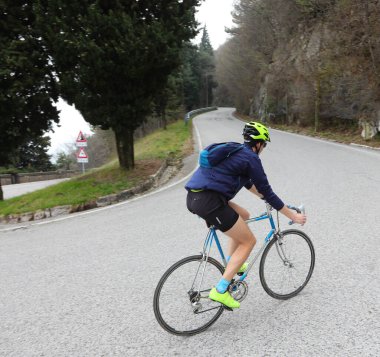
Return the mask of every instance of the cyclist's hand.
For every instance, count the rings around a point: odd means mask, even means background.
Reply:
[[[292,221],[289,223],[291,224],[295,223],[303,225],[306,223],[306,216],[304,213],[300,213],[294,212],[296,211],[292,209],[287,206],[285,206],[279,211],[283,214]]]
[[[302,213],[294,213],[294,215],[292,219],[293,222],[296,223],[303,225],[306,223],[307,219],[306,215]]]

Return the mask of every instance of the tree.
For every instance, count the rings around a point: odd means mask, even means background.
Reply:
[[[234,37],[218,49],[217,59],[218,67],[216,72],[218,84],[217,94],[220,98],[220,94],[219,90],[223,90],[223,88],[228,91],[229,96],[233,101],[233,106],[240,112],[249,115],[251,103],[250,99],[255,95],[258,85],[258,73],[260,73],[260,68],[255,61],[253,61],[252,51],[248,49],[241,51],[242,46],[240,37]]]
[[[85,167],[89,169],[98,167],[107,163],[113,156],[114,159],[116,155],[115,150],[115,141],[114,136],[111,130],[101,130],[103,129],[92,127],[93,135],[89,136],[87,139],[88,146],[85,148],[86,154],[87,152],[89,158],[89,162]]]
[[[199,47],[199,58],[201,71],[200,86],[200,105],[203,107],[208,107],[213,101],[213,88],[216,87],[216,82],[214,81],[215,71],[215,65],[214,52],[210,42],[206,26],[203,29],[201,41]]]
[[[39,0],[36,7],[40,26],[49,45],[49,49],[60,80],[61,92],[64,99],[77,107],[87,121],[104,129],[110,128],[114,131],[120,166],[124,168],[132,168],[134,164],[133,133],[152,109],[151,103],[155,94],[160,92],[166,85],[168,76],[180,65],[180,51],[184,43],[196,35],[195,7],[199,5],[200,0],[185,0],[180,2],[175,0],[106,1],[102,0],[71,1],[55,0]]]
[[[33,0],[3,0],[0,4],[0,124],[0,166],[7,166],[10,162],[10,158],[18,148],[28,140],[41,136],[51,128],[52,122],[58,123],[58,112],[53,102],[58,100],[58,92],[52,66],[40,33],[35,26],[35,18],[32,7]]]
[[[162,126],[165,131],[167,129],[166,110],[169,98],[170,94],[171,96],[171,91],[175,89],[170,85],[174,82],[172,81],[169,83],[169,80],[167,84],[160,92],[156,94],[153,100],[154,111],[157,116],[159,119],[160,128]]]
[[[50,137],[46,136],[34,138],[20,146],[14,154],[12,161],[13,166],[19,169],[27,169],[31,171],[45,171],[52,170],[54,167],[50,161],[51,157],[47,152],[50,146]]]
[[[107,163],[116,156],[115,147],[115,138],[113,132],[110,130],[103,130],[97,127],[91,127],[92,135],[86,137],[87,145],[84,149],[89,158],[89,162],[85,165],[87,169],[97,168]],[[67,170],[80,169],[82,164],[77,163],[77,159],[78,147],[74,144],[66,144],[64,150],[58,153],[56,161],[56,165],[58,169]]]
[[[276,84],[272,86],[272,80],[268,76],[271,70],[272,65],[279,50],[286,46],[302,16],[295,1],[273,0],[241,0],[235,3],[233,15],[234,27],[227,30],[232,36],[222,47],[218,49],[216,74],[218,83],[217,95],[219,102],[221,97],[233,98],[234,105],[241,113],[253,115],[258,118],[265,116],[279,102],[278,98],[286,98],[286,88],[285,71],[279,70],[274,77]],[[280,61],[278,67],[282,66]],[[277,97],[273,98],[275,93]]]
[[[310,15],[314,17],[320,17],[324,15],[335,5],[336,1],[337,0],[296,0],[296,3],[300,5],[303,9],[303,11]]]
[[[185,107],[188,112],[196,108],[200,108],[200,90],[201,68],[198,47],[189,43],[187,43],[182,52],[182,57],[181,76],[182,80],[183,102]]]
[[[71,170],[75,162],[73,155],[65,153],[66,152],[61,152],[57,154],[59,155],[58,156],[56,161],[56,165],[58,169],[65,170]]]

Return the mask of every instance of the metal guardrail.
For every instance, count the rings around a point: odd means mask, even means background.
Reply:
[[[199,114],[204,113],[210,111],[216,110],[219,108],[215,106],[212,107],[208,107],[196,109],[189,112],[185,114],[184,120],[186,125],[187,125],[188,121],[193,117]]]

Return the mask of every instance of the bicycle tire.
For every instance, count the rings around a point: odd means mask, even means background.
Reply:
[[[315,251],[311,240],[304,232],[294,229],[286,230],[281,233],[281,249],[278,241],[278,237],[273,238],[264,250],[260,263],[259,271],[261,284],[268,295],[276,299],[284,300],[292,298],[301,292],[308,283],[313,273],[315,262]],[[279,292],[278,284],[282,286],[286,283],[285,274],[288,274],[288,281],[294,285],[291,291]],[[294,279],[293,272],[301,272],[300,283],[297,285]],[[290,247],[297,240],[297,250]],[[281,256],[285,251],[287,256],[285,261]],[[303,241],[303,254],[301,251],[301,238]],[[296,259],[292,254],[298,254]],[[306,263],[300,263],[303,259]]]
[[[222,305],[212,301],[207,298],[208,292],[213,286],[207,285],[207,289],[200,292],[194,290],[195,294],[199,293],[202,297],[202,302],[208,306],[212,306],[212,310],[206,310],[204,313],[194,312],[190,299],[189,291],[201,272],[200,265],[203,259],[202,255],[193,255],[185,258],[172,265],[164,274],[159,281],[154,293],[153,306],[155,317],[162,328],[175,335],[193,335],[204,331],[212,325],[221,315],[224,309]],[[217,261],[209,256],[204,277],[208,279],[206,284],[216,284],[224,272],[224,267]],[[193,327],[191,320],[198,321],[203,320],[199,326]],[[185,323],[181,326],[182,321],[178,321],[183,317]],[[181,273],[176,277],[180,269]],[[164,301],[168,296],[168,302]]]

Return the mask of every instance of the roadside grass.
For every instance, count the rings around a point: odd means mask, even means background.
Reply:
[[[190,147],[192,151],[192,143],[191,139],[192,127],[191,123],[185,126],[183,120],[181,120],[168,126],[167,130],[160,129],[138,141],[138,145],[135,146],[135,154],[137,159],[163,159],[169,156],[178,157],[182,157],[188,154]]]
[[[144,181],[158,170],[163,160],[168,157],[178,158],[188,154],[192,149],[191,131],[192,125],[185,126],[183,121],[181,120],[167,126],[167,130],[160,129],[149,135],[135,142],[135,168],[132,170],[124,170],[119,167],[118,160],[116,159],[101,167],[67,181],[27,194],[2,201],[0,201],[0,216],[3,215],[17,214],[37,211],[58,206],[87,204],[94,201],[100,197],[119,192],[134,187],[140,182]]]

